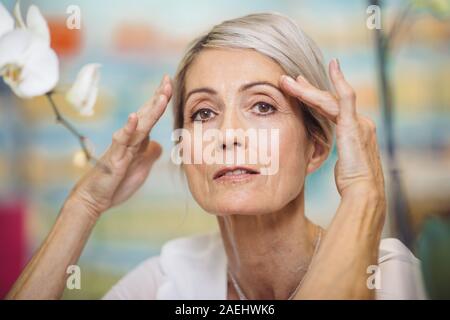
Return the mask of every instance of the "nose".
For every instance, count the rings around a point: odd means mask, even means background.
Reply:
[[[222,143],[221,146],[222,150],[225,150],[236,147],[240,147],[242,146],[241,142],[236,141],[232,142],[231,143],[227,141],[227,138],[225,138]]]
[[[238,111],[233,108],[228,108],[224,115],[219,128],[221,134],[220,135],[217,147],[223,151],[236,148],[236,149],[241,148],[245,149],[246,145],[245,140],[245,129],[242,122],[239,118]]]

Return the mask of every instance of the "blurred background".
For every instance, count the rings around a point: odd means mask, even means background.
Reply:
[[[366,26],[368,2],[363,0],[332,1],[292,0],[231,1],[129,0],[55,0],[21,1],[23,13],[31,3],[37,4],[49,22],[53,47],[60,57],[61,84],[71,84],[81,66],[95,61],[102,65],[100,92],[93,117],[84,117],[65,103],[63,97],[55,97],[62,114],[91,140],[97,156],[108,147],[113,132],[122,126],[130,112],[134,111],[152,94],[164,73],[173,74],[188,42],[221,21],[251,13],[274,11],[291,16],[322,48],[326,62],[338,56],[344,71],[357,92],[359,112],[372,117],[378,124],[378,138],[384,162],[389,195],[392,187],[386,149],[386,114],[383,110],[379,83],[380,67],[377,58],[375,31]],[[422,261],[426,287],[431,298],[450,297],[450,224],[450,22],[448,16],[449,1],[398,1],[382,1],[382,33],[397,28],[395,42],[389,49],[385,71],[391,87],[393,125],[396,153],[395,169],[401,179],[402,191],[393,193],[402,199],[401,212],[392,212],[392,198],[384,237],[401,237],[402,230],[407,230],[410,248]],[[47,99],[41,98],[23,100],[16,98],[2,81],[0,85],[0,298],[4,297],[26,263],[48,233],[67,195],[88,166],[80,164],[76,156],[80,149],[77,140],[57,122]],[[106,213],[98,223],[79,262],[82,272],[81,290],[66,290],[64,299],[99,299],[121,277],[146,258],[158,254],[163,243],[175,237],[217,230],[215,218],[201,210],[192,199],[186,183],[170,160],[172,117],[171,112],[167,112],[152,132],[152,137],[163,145],[164,153],[153,169],[148,180],[135,196],[125,204]],[[339,202],[333,175],[336,154],[335,150],[324,166],[308,178],[306,189],[306,213],[313,221],[325,227],[330,223]],[[67,7],[77,5],[81,11],[81,30],[66,29]],[[400,28],[394,27],[406,11],[408,17]],[[14,5],[14,1],[1,1],[10,11]]]

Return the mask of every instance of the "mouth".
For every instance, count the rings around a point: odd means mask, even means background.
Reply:
[[[235,181],[244,180],[249,178],[253,176],[259,175],[260,173],[259,171],[251,168],[238,166],[239,167],[226,167],[217,171],[213,176],[213,180],[220,181]]]

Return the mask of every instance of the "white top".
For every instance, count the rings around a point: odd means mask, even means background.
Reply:
[[[126,275],[105,295],[102,299],[122,299],[151,300],[155,299],[172,300],[184,299],[189,300],[202,299],[225,300],[227,296],[227,259],[221,236],[219,232],[174,239],[164,244],[160,255],[147,259]],[[390,238],[381,240],[379,254],[379,276],[378,281],[379,287],[376,291],[376,299],[426,299],[420,269],[420,262],[400,240]],[[374,273],[367,273],[369,278]]]

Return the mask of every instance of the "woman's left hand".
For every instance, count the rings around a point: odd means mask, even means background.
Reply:
[[[281,86],[288,94],[297,98],[309,107],[328,118],[335,124],[338,159],[335,168],[335,178],[338,191],[341,196],[341,202],[312,263],[296,299],[374,299],[374,291],[367,287],[367,267],[377,263],[377,256],[386,207],[383,173],[377,143],[375,125],[372,120],[357,113],[355,92],[345,79],[336,59],[329,64],[329,72],[335,93],[320,90],[300,76],[295,80],[285,76],[281,77]]]
[[[318,89],[301,76],[298,76],[296,80],[288,76],[281,76],[281,87],[289,94],[297,98],[309,107],[314,109],[335,123],[338,158],[335,168],[335,178],[338,191],[342,197],[352,197],[364,194],[374,196],[384,201],[385,197],[384,180],[380,157],[377,143],[375,123],[371,119],[356,113],[356,96],[354,90],[346,81],[337,60],[333,59],[330,63],[329,68],[330,78],[334,86],[336,94]]]

